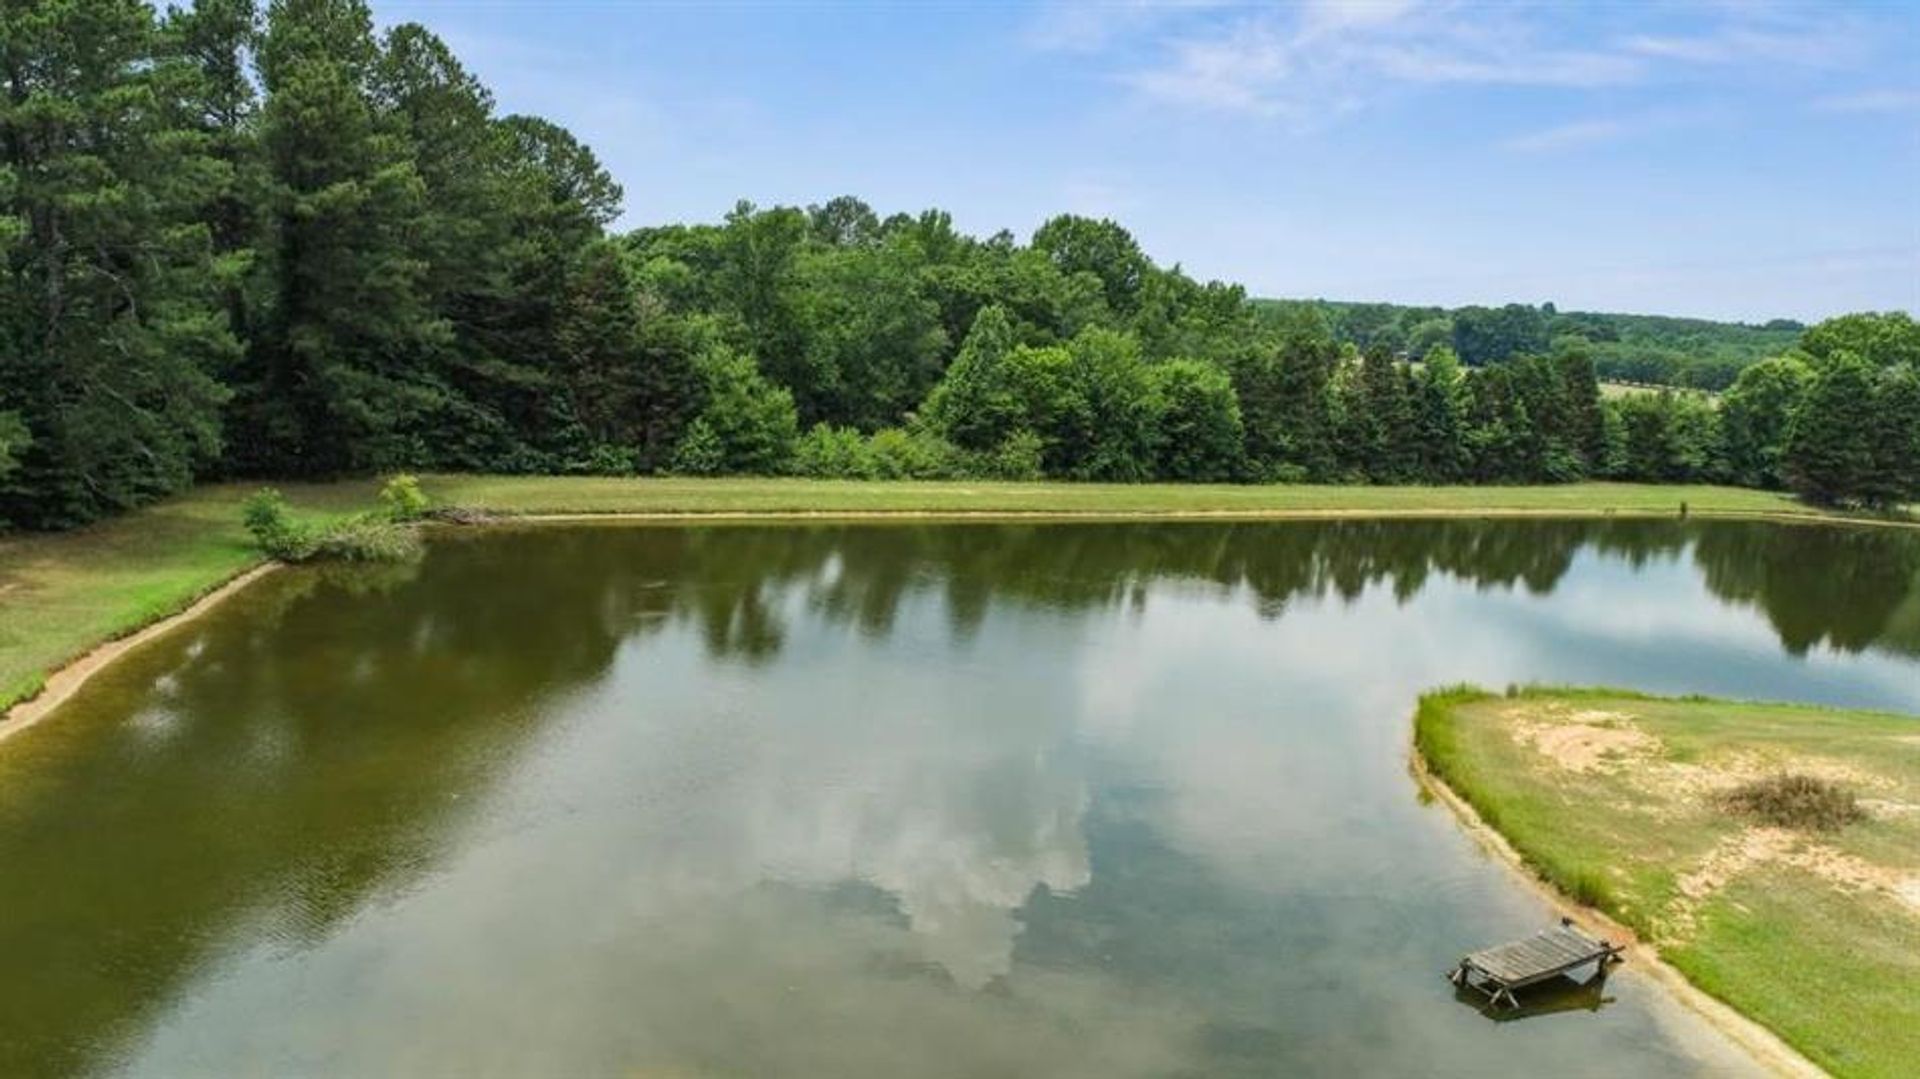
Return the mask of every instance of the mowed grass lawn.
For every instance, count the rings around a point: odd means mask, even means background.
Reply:
[[[1911,1076],[1920,1057],[1920,717],[1697,699],[1654,699],[1621,691],[1529,689],[1505,696],[1454,688],[1423,698],[1416,720],[1416,740],[1424,761],[1550,882],[1630,926],[1697,985],[1772,1029],[1810,1058],[1839,1076]],[[1727,810],[1723,795],[1742,783],[1787,771],[1809,775],[1856,793],[1866,818],[1832,831],[1774,826]]]
[[[567,513],[753,514],[766,513],[922,513],[1196,514],[1421,513],[1672,514],[1684,503],[1699,514],[1801,515],[1814,513],[1783,495],[1729,488],[1599,484],[1546,487],[1391,487],[1031,484],[976,482],[844,482],[785,479],[672,479],[667,478],[424,476],[424,487],[437,504],[464,506],[500,514]],[[0,709],[35,693],[49,672],[95,646],[177,611],[259,561],[239,524],[240,504],[253,485],[211,485],[149,508],[67,534],[0,536]],[[298,511],[311,516],[338,515],[373,506],[376,481],[357,480],[331,484],[282,486]]]

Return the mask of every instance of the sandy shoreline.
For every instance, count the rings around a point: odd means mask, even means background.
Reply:
[[[280,567],[281,563],[269,562],[248,570],[230,579],[203,595],[187,608],[147,625],[128,635],[101,643],[53,672],[37,694],[13,705],[0,720],[0,742],[36,726],[81,688],[87,681],[125,653],[204,615],[236,592]]]
[[[1775,1075],[1816,1079],[1829,1075],[1770,1030],[1692,984],[1682,973],[1663,961],[1653,947],[1642,942],[1634,932],[1595,909],[1576,903],[1535,873],[1502,834],[1484,822],[1477,811],[1428,768],[1417,750],[1410,750],[1409,769],[1420,786],[1448,808],[1466,833],[1524,886],[1588,932],[1627,946],[1626,956],[1636,969],[1722,1034],[1758,1066]]]

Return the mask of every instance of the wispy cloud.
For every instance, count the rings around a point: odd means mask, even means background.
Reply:
[[[1815,100],[1811,105],[1816,111],[1842,113],[1867,113],[1920,111],[1920,90],[1898,89],[1874,89],[1850,93],[1827,96]]]
[[[1709,108],[1665,108],[1624,115],[1577,120],[1514,136],[1501,143],[1503,149],[1523,153],[1562,151],[1644,137],[1668,130],[1722,121],[1728,117],[1723,111]]]
[[[1578,89],[1617,87],[1704,76],[1703,71],[1741,65],[1833,68],[1861,57],[1866,36],[1856,21],[1820,10],[1762,5],[1678,9],[1685,18],[1661,17],[1663,33],[1627,32],[1606,18],[1565,18],[1563,9],[1522,5],[1498,6],[1438,0],[1315,0],[1283,8],[1218,4],[1153,4],[1137,2],[1053,9],[1053,33],[1034,38],[1043,46],[1113,54],[1117,78],[1150,99],[1172,104],[1317,122],[1352,111],[1400,87],[1450,84]]]
[[[1503,145],[1506,149],[1528,153],[1553,151],[1618,140],[1632,133],[1634,128],[1628,121],[1614,119],[1600,119],[1566,123],[1508,139]]]
[[[1384,2],[1378,3],[1321,3],[1282,13],[1263,12],[1241,16],[1227,25],[1198,28],[1168,42],[1163,59],[1123,75],[1125,81],[1150,97],[1177,103],[1271,115],[1309,116],[1350,110],[1390,85],[1452,83],[1589,87],[1632,81],[1645,63],[1631,56],[1542,44],[1524,23],[1488,17],[1461,19],[1452,7]]]

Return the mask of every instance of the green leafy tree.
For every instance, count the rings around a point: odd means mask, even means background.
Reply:
[[[1799,349],[1817,360],[1828,359],[1841,352],[1851,352],[1872,366],[1887,367],[1905,363],[1920,365],[1920,326],[1909,313],[1901,311],[1882,313],[1855,313],[1832,318],[1807,329],[1799,341]]]
[[[1545,318],[1540,310],[1527,305],[1509,304],[1501,308],[1469,307],[1459,309],[1453,316],[1453,346],[1462,361],[1473,367],[1504,360],[1519,355],[1542,353],[1549,345]]]
[[[1782,463],[1792,417],[1805,395],[1813,374],[1805,362],[1791,356],[1759,362],[1743,370],[1721,399],[1720,412],[1725,455],[1732,481],[1749,487],[1778,488],[1786,483]]]
[[[779,474],[788,470],[798,434],[797,415],[791,393],[762,376],[751,357],[720,345],[712,345],[697,360],[704,384],[705,402],[675,450],[675,470],[699,473]]]
[[[1147,368],[1158,417],[1156,478],[1200,482],[1222,482],[1236,479],[1242,474],[1245,436],[1239,405],[1230,377],[1219,366],[1195,360],[1173,360]]]
[[[1063,457],[1063,473],[1077,479],[1136,482],[1153,478],[1159,422],[1158,405],[1136,342],[1129,335],[1116,331],[1095,329],[1082,332],[1068,347],[1071,360],[1068,397],[1084,405],[1084,412],[1074,414],[1079,428],[1056,427],[1061,439],[1054,446]]]
[[[938,379],[949,346],[936,303],[921,294],[910,246],[889,243],[879,246],[828,249],[801,257],[795,274],[793,309],[804,340],[805,367],[820,383],[814,405],[820,415],[829,415],[867,431],[900,422],[925,396]]]
[[[1067,214],[1054,217],[1043,224],[1033,235],[1031,245],[1065,275],[1088,274],[1098,281],[1101,293],[1109,310],[1124,315],[1134,312],[1143,281],[1151,265],[1129,232],[1113,221]]]

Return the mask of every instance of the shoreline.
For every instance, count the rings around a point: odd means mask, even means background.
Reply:
[[[1463,832],[1523,887],[1584,930],[1624,944],[1639,970],[1683,1007],[1699,1016],[1760,1068],[1774,1075],[1811,1079],[1831,1076],[1775,1033],[1694,984],[1658,955],[1657,948],[1641,940],[1634,931],[1598,910],[1575,901],[1536,873],[1509,841],[1430,768],[1417,748],[1408,746],[1408,768],[1420,790],[1446,806]]]
[[[467,530],[518,524],[613,523],[674,525],[773,522],[937,522],[992,523],[996,521],[1056,522],[1246,522],[1382,520],[1705,520],[1762,522],[1786,525],[1859,526],[1920,530],[1920,520],[1869,518],[1819,511],[1799,512],[1701,509],[1682,515],[1675,510],[1600,508],[1302,508],[1258,509],[1089,510],[953,509],[928,510],[794,509],[543,511],[516,512],[477,508],[475,521],[423,521],[431,529]],[[37,724],[119,655],[158,635],[202,615],[230,595],[283,564],[269,560],[217,582],[187,606],[99,642],[47,672],[39,691],[0,710],[0,743]]]
[[[1220,521],[1490,519],[1583,520],[1711,520],[1830,526],[1859,526],[1920,530],[1920,521],[1850,516],[1836,513],[1704,509],[1683,515],[1670,509],[1486,508],[1333,508],[1122,510],[967,509],[899,510],[828,509],[503,511],[477,510],[484,518],[473,522],[432,521],[428,524],[456,527],[479,527],[518,523],[589,523],[599,521],[680,524],[707,522],[802,521],[956,521],[987,523],[998,521]]]
[[[225,600],[256,581],[283,567],[284,563],[269,561],[251,567],[223,581],[181,610],[144,624],[130,633],[101,642],[50,672],[37,693],[15,703],[0,715],[0,743],[42,723],[93,677],[127,652],[205,615]]]

